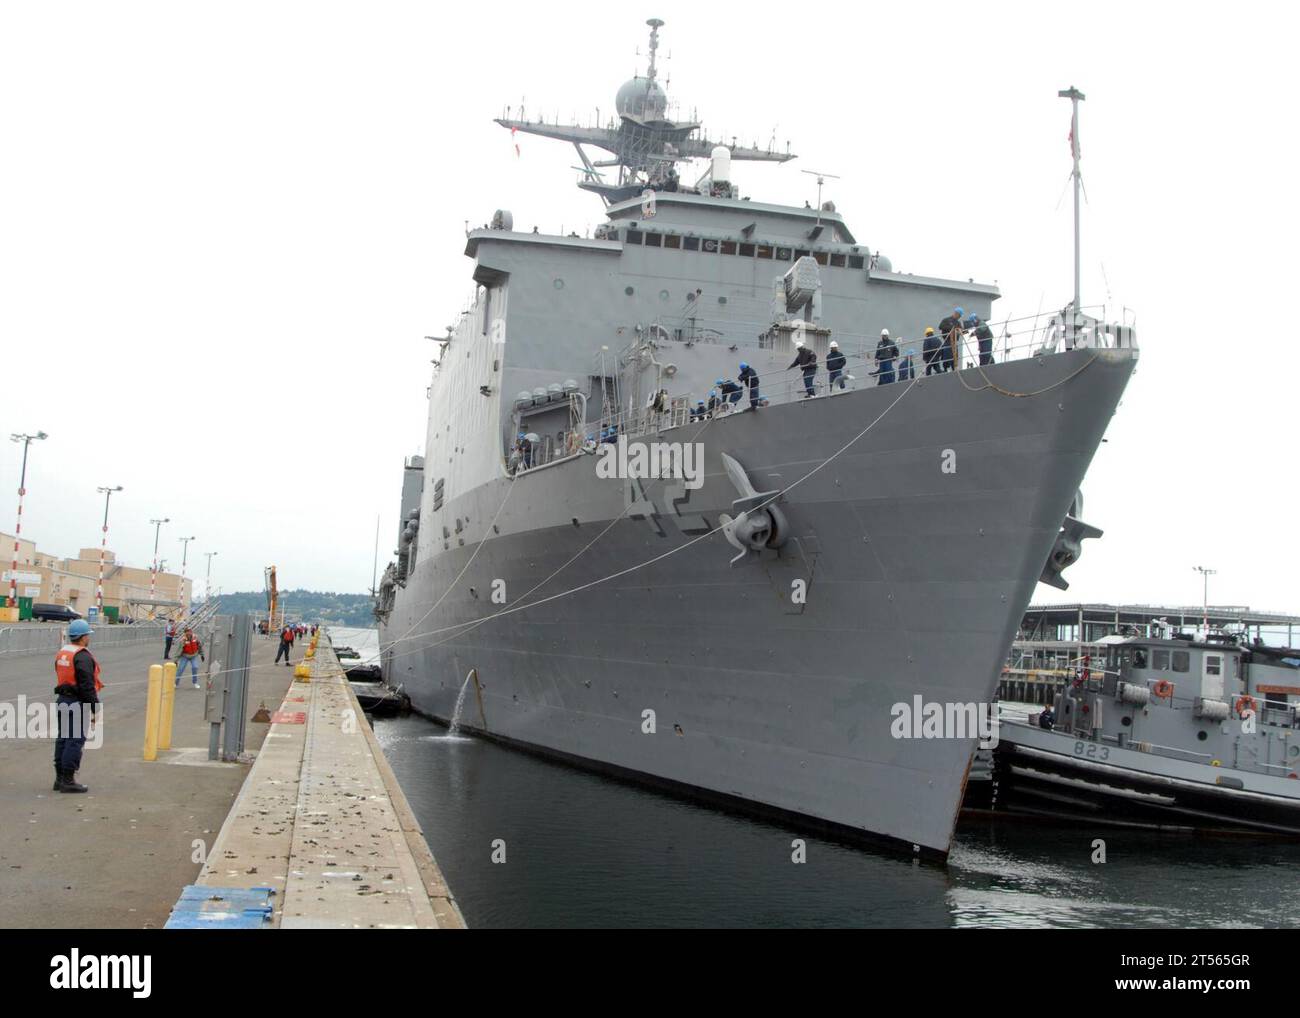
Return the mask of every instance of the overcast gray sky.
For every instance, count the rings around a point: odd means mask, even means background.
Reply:
[[[858,237],[906,271],[999,282],[995,318],[1063,305],[1070,297],[1069,104],[1055,93],[1073,83],[1083,90],[1084,302],[1136,309],[1143,359],[1085,484],[1086,519],[1107,531],[1072,571],[1067,595],[1040,586],[1037,598],[1200,602],[1198,563],[1216,568],[1211,601],[1297,611],[1291,430],[1296,417],[1294,291],[1296,234],[1293,21],[1278,4],[993,3],[644,5],[221,2],[0,4],[0,373],[0,432],[47,430],[29,461],[26,535],[59,555],[99,543],[100,485],[124,485],[110,516],[110,546],[137,565],[151,558],[154,518],[168,516],[161,553],[178,566],[181,536],[192,534],[190,575],[214,549],[214,586],[260,589],[264,564],[277,563],[282,586],[361,591],[370,585],[375,517],[381,517],[381,555],[394,547],[402,457],[423,450],[431,335],[453,321],[473,291],[463,229],[509,207],[518,229],[584,230],[602,220],[600,200],[575,188],[571,147],[521,135],[521,157],[493,120],[509,104],[568,118],[608,117],[618,84],[645,65],[646,17],[659,16],[670,97],[698,113],[710,135],[790,144],[800,158],[782,167],[737,166],[743,193],[796,205],[817,196],[808,168],[839,174],[826,189]],[[20,447],[0,446],[0,529],[12,530]]]

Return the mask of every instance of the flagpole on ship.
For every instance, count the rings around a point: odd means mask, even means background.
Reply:
[[[1072,85],[1068,90],[1062,90],[1057,93],[1059,97],[1071,99],[1072,105],[1072,116],[1070,138],[1073,162],[1072,174],[1074,189],[1074,285],[1073,308],[1075,316],[1081,314],[1080,283],[1081,272],[1080,265],[1080,192],[1081,188],[1080,165],[1080,152],[1078,118],[1078,105],[1086,96]]]

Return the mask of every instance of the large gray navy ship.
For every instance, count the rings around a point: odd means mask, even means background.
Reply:
[[[503,116],[504,128],[574,143],[582,160],[580,185],[604,202],[606,219],[589,237],[517,230],[507,210],[467,234],[474,302],[445,337],[431,383],[425,455],[407,460],[398,558],[386,569],[377,600],[385,681],[403,688],[417,710],[466,730],[617,775],[941,857],[947,854],[976,738],[894,738],[895,705],[991,703],[1007,650],[1037,582],[1055,583],[1094,530],[1071,515],[1079,486],[1138,358],[1132,331],[1072,303],[1049,319],[1005,326],[983,353],[966,326],[986,322],[999,291],[991,284],[902,273],[857,234],[830,201],[790,205],[751,199],[734,167],[793,158],[788,151],[711,143],[696,123],[673,120],[654,63],[660,22],[652,20],[648,69],[618,89],[616,119],[594,128]],[[925,328],[947,319],[948,364],[919,346]],[[843,376],[830,386],[826,360],[836,349],[848,358]],[[807,379],[790,365],[804,351],[817,354],[818,371]],[[758,389],[734,386],[743,361],[758,378]]]

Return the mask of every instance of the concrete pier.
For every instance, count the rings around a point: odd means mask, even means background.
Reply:
[[[273,887],[271,925],[287,928],[463,928],[465,924],[329,643],[322,639],[311,665],[310,682],[295,682],[272,707],[274,723],[196,884],[232,888]]]
[[[277,640],[259,637],[254,642],[248,701],[250,714],[264,701],[276,723],[248,723],[246,745],[252,764],[208,761],[208,725],[203,716],[203,693],[185,680],[176,692],[172,746],[151,763],[142,759],[148,666],[162,660],[162,643],[98,648],[91,639],[106,684],[102,747],[86,749],[79,777],[91,790],[82,795],[53,793],[52,741],[45,738],[4,738],[0,744],[0,928],[162,928],[186,885],[276,888],[268,927],[384,927],[457,928],[465,924],[327,640],[320,642],[310,682],[293,682],[293,668],[273,664]],[[53,655],[33,654],[0,657],[0,702],[46,704],[53,700]],[[295,665],[303,660],[303,643],[292,652]]]

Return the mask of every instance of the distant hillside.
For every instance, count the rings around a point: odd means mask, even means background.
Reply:
[[[330,625],[361,627],[375,626],[371,597],[367,594],[322,592],[298,589],[280,592],[280,598],[290,618],[301,618],[310,623],[318,622]],[[219,597],[222,613],[236,614],[242,612],[265,615],[267,607],[265,591],[224,593]]]

